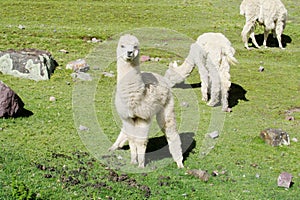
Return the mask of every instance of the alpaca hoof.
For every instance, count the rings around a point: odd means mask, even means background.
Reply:
[[[227,112],[232,112],[232,109],[230,108],[223,108],[222,111]]]
[[[145,167],[144,164],[140,164],[139,163],[138,168],[144,168]]]
[[[110,151],[115,151],[117,148],[118,147],[112,146],[107,150]]]
[[[206,97],[202,97],[202,101],[207,102],[208,100],[208,98]]]
[[[209,101],[207,104],[208,106],[213,107],[217,106],[218,104],[218,102],[214,101]]]
[[[131,162],[130,163],[134,165],[138,163],[136,160],[131,160]]]
[[[180,161],[181,162],[177,162],[177,167],[180,168],[184,168],[184,166],[182,162]]]

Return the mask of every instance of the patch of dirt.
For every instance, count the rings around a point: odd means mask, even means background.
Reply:
[[[52,179],[56,179],[61,184],[64,189],[68,190],[72,190],[78,187],[85,191],[89,191],[94,190],[98,192],[105,190],[112,190],[111,183],[109,182],[116,183],[124,184],[130,187],[140,190],[145,199],[151,197],[151,191],[149,186],[138,183],[137,180],[124,173],[119,175],[115,170],[109,168],[105,165],[100,163],[94,158],[89,155],[89,153],[77,151],[72,153],[72,155],[68,155],[61,153],[52,153],[51,159],[47,160],[42,163],[32,163],[35,167],[43,172],[43,178]],[[142,176],[148,176],[145,172]],[[106,197],[109,199],[114,197]]]
[[[137,182],[134,178],[130,178],[127,174],[123,174],[119,175],[113,170],[112,169],[108,169],[109,173],[109,177],[108,177],[111,181],[118,182],[122,182],[130,187],[133,187],[138,189],[144,192],[144,197],[149,198],[151,194],[151,190],[150,190],[149,186],[145,185],[142,185]]]

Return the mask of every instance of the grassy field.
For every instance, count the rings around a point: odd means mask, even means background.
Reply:
[[[259,138],[260,131],[269,128],[280,128],[288,132],[291,138],[300,139],[300,111],[290,113],[296,119],[292,121],[286,120],[286,111],[300,106],[300,32],[299,1],[283,0],[289,15],[284,35],[291,38],[285,50],[274,48],[246,50],[243,46],[240,35],[244,22],[244,17],[239,15],[239,0],[219,1],[191,1],[136,1],[118,0],[110,1],[74,1],[62,0],[34,1],[0,0],[0,50],[34,48],[49,51],[59,64],[50,80],[37,82],[0,74],[0,79],[16,92],[25,103],[25,108],[34,113],[29,117],[0,119],[0,199],[255,199],[298,199],[300,195],[300,151],[300,142],[291,141],[291,146],[270,147]],[[185,150],[185,169],[178,169],[164,148],[165,144],[161,133],[154,124],[151,130],[147,159],[148,165],[143,171],[128,165],[129,151],[125,149],[109,155],[106,150],[116,138],[120,130],[120,122],[114,108],[113,101],[116,82],[116,77],[103,77],[102,72],[116,73],[115,50],[118,37],[124,33],[133,33],[141,40],[141,54],[160,58],[160,62],[146,62],[142,64],[143,70],[154,71],[163,74],[171,60],[183,60],[187,54],[190,43],[204,32],[221,32],[233,43],[239,63],[231,68],[231,79],[234,86],[232,93],[232,113],[222,113],[219,108],[210,108],[201,101],[200,87],[174,88],[178,125]],[[86,58],[92,69],[88,72],[95,78],[89,82],[74,81],[70,75],[73,71],[64,69],[67,63],[80,58]],[[294,184],[288,189],[277,187],[277,179],[280,173],[285,171],[292,174]],[[190,169],[206,170],[210,174],[218,171],[218,176],[212,176],[205,182],[186,173]],[[196,69],[185,83],[195,84],[201,82]],[[210,140],[204,135],[218,129],[220,136],[215,140]],[[103,41],[99,43],[88,42],[94,37]],[[83,131],[79,129],[80,125],[86,126],[90,130]],[[261,64],[265,68],[264,72],[257,71]],[[56,97],[56,101],[49,101],[50,96]],[[67,50],[69,54],[61,53],[61,49]],[[262,34],[262,29],[258,28],[257,34]],[[26,28],[20,30],[19,24]],[[182,106],[186,102],[190,106]]]

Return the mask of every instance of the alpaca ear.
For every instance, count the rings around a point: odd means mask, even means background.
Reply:
[[[170,62],[169,65],[169,69],[173,69],[174,68],[173,64],[174,66],[173,62]]]
[[[177,61],[174,61],[173,66],[175,68],[179,67],[178,66],[178,65]]]

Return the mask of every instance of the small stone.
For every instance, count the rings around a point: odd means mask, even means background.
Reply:
[[[67,54],[70,53],[68,51],[64,49],[60,49],[59,52]]]
[[[109,72],[102,72],[102,76],[103,75],[106,77],[114,77],[115,75],[113,73]]]
[[[181,102],[181,107],[189,107],[189,103],[187,102]]]
[[[92,44],[93,43],[97,43],[103,41],[94,37],[91,39]]]
[[[263,72],[264,71],[264,67],[262,66],[260,66],[258,70],[259,72]]]
[[[298,139],[296,138],[292,138],[293,143],[294,142],[298,142]]]
[[[281,187],[290,188],[292,180],[292,177],[294,177],[290,174],[286,172],[282,172],[279,176],[277,182],[278,186]]]
[[[212,173],[212,176],[218,176],[219,175],[218,171],[214,170]]]
[[[260,174],[256,174],[255,176],[256,178],[260,178]]]
[[[85,131],[89,130],[89,128],[82,125],[80,125],[79,128],[80,131]]]
[[[19,25],[18,28],[22,30],[23,29],[25,29],[25,26],[21,25]]]
[[[286,116],[286,118],[285,119],[289,121],[294,121],[296,119],[292,116]]]
[[[159,62],[161,59],[162,58],[156,57],[155,56],[154,61]]]
[[[218,131],[214,131],[214,132],[208,134],[212,139],[216,139],[215,138],[219,137],[219,135]]]
[[[119,155],[120,156],[117,156],[118,161],[119,160],[122,160],[123,158],[123,157]]]
[[[49,101],[53,101],[52,102],[56,101],[56,98],[54,96],[50,96]]]

